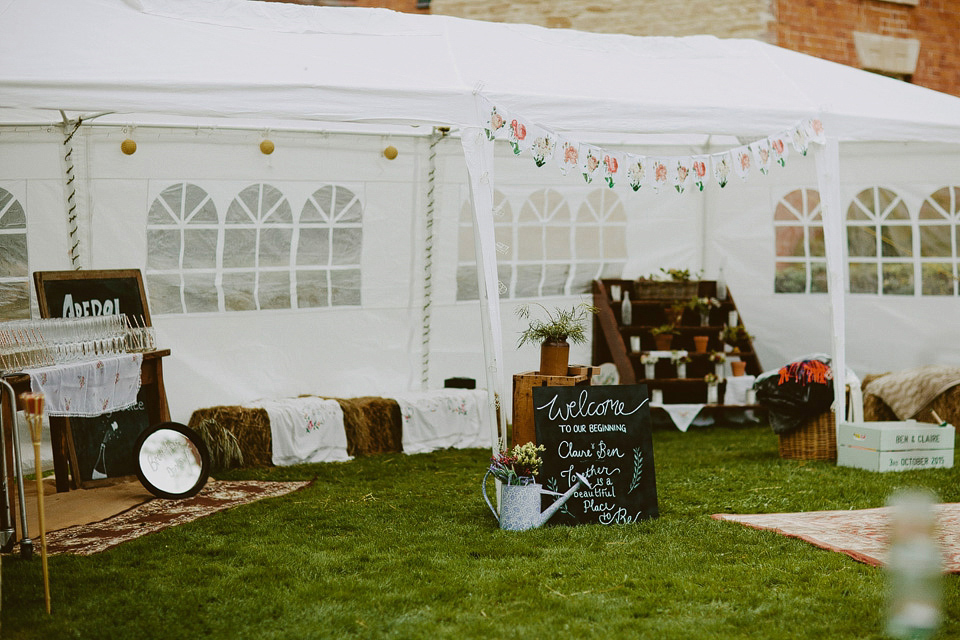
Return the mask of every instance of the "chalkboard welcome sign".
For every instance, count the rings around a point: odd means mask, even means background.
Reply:
[[[580,488],[550,520],[552,524],[572,524],[585,523],[616,524],[635,522],[659,515],[656,490],[650,416],[646,385],[622,385],[618,386],[564,387],[538,387],[533,389],[534,417],[537,442],[545,447],[539,481],[547,490],[564,493],[577,481],[576,473],[582,474],[593,486]],[[553,502],[553,496],[544,496],[544,507]]]

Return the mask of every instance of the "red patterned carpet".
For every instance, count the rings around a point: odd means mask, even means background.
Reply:
[[[201,492],[192,498],[181,500],[154,499],[116,515],[91,524],[73,526],[46,533],[48,554],[70,553],[80,555],[91,555],[144,535],[172,526],[186,523],[222,510],[256,501],[261,499],[283,495],[304,487],[308,482],[218,481],[210,480]]]
[[[883,565],[886,553],[888,521],[892,508],[883,507],[870,509],[771,514],[713,514],[714,519],[737,522],[753,528],[773,531],[787,536],[801,539],[821,548],[846,554],[856,560],[871,565]],[[937,531],[943,554],[945,571],[953,573],[960,573],[960,503],[937,504]]]

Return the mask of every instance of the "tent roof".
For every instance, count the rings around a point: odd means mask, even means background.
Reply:
[[[0,0],[0,19],[8,27],[0,45],[0,122],[59,122],[59,109],[71,114],[112,112],[122,121],[135,122],[139,114],[253,120],[257,121],[395,123],[463,126],[480,123],[473,95],[477,90],[496,104],[547,127],[584,136],[615,133],[705,133],[760,137],[789,127],[805,117],[822,116],[829,134],[845,140],[929,140],[960,143],[960,99],[755,41],[700,36],[669,38],[598,34],[369,9],[304,6],[243,0],[212,0],[202,3],[177,0]]]

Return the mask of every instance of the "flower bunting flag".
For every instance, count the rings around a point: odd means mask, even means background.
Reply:
[[[556,144],[554,156],[562,174],[566,175],[571,168],[579,167],[580,162],[579,155],[579,146],[572,142],[561,138]]]
[[[647,170],[646,163],[646,159],[640,156],[628,154],[625,163],[627,167],[627,176],[629,184],[634,192],[638,191],[646,181],[646,176]]]
[[[602,150],[593,146],[584,144],[580,146],[580,157],[581,161],[580,170],[586,183],[591,183],[600,174],[601,166]]]
[[[751,144],[750,148],[753,154],[756,165],[761,174],[766,175],[769,171],[771,160],[771,152],[769,139],[765,139]]]
[[[684,193],[690,181],[692,158],[678,158],[676,162],[674,177],[674,186],[677,193],[680,194]]]
[[[668,159],[664,158],[653,158],[651,172],[653,191],[658,194],[663,186],[664,187],[669,183],[669,168],[670,164]]]
[[[671,186],[677,195],[685,193],[692,183],[699,192],[703,191],[710,173],[721,189],[728,184],[732,171],[745,181],[753,168],[763,175],[768,174],[773,163],[785,167],[791,145],[797,153],[806,156],[811,143],[824,144],[826,140],[822,121],[815,119],[804,120],[791,128],[757,141],[718,153],[677,157],[653,157],[613,151],[567,138],[494,105],[481,96],[478,105],[487,140],[507,140],[516,156],[529,152],[538,168],[554,162],[564,176],[573,169],[586,183],[603,182],[609,188],[629,186],[635,193],[647,185],[656,193]]]
[[[740,147],[733,153],[733,159],[734,171],[742,180],[746,180],[749,174],[753,161],[752,154],[749,147]]]
[[[707,173],[710,160],[708,155],[699,155],[691,157],[691,165],[693,173],[693,182],[699,191],[703,191],[705,186]]]
[[[728,151],[724,153],[711,156],[713,164],[714,177],[721,188],[725,187],[728,181],[732,163],[732,153]]]
[[[603,158],[601,170],[601,175],[609,188],[614,188],[620,174],[621,158],[620,154],[613,152],[605,152]]]

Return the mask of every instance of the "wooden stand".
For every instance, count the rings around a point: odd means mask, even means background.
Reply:
[[[649,293],[636,281],[617,279],[594,280],[593,287],[594,304],[599,309],[593,332],[593,363],[612,362],[617,366],[620,384],[644,383],[651,390],[658,389],[662,391],[665,403],[703,403],[707,397],[705,375],[714,371],[714,364],[709,361],[709,351],[722,351],[724,347],[719,338],[720,331],[727,322],[730,312],[738,310],[731,294],[708,313],[706,325],[702,324],[699,312],[689,309],[684,310],[675,326],[678,332],[671,345],[672,349],[687,351],[691,360],[686,366],[687,378],[678,378],[674,364],[662,357],[654,366],[655,377],[648,378],[641,360],[643,354],[656,350],[651,330],[669,321],[668,313],[673,304],[687,302],[694,293],[699,297],[714,297],[718,294],[715,280],[686,283],[691,289],[669,294],[656,291]],[[740,342],[737,356],[744,362],[747,375],[758,375],[763,372],[751,341],[748,337]],[[620,300],[612,300],[610,293],[611,284],[630,294],[632,323],[623,324]],[[708,337],[707,353],[696,353],[694,338],[699,336]],[[641,348],[638,352],[630,349],[630,339],[640,340]],[[719,403],[708,403],[708,407],[721,410],[727,407]],[[731,408],[760,408],[756,405],[732,405]],[[719,394],[722,400],[726,382],[721,382]],[[744,326],[738,312],[738,326]]]
[[[520,445],[530,442],[536,444],[536,433],[535,429],[532,391],[534,387],[547,386],[588,386],[591,382],[591,378],[596,372],[597,368],[578,365],[570,365],[567,376],[548,376],[542,375],[538,372],[527,372],[513,375],[513,398],[512,445]]]

